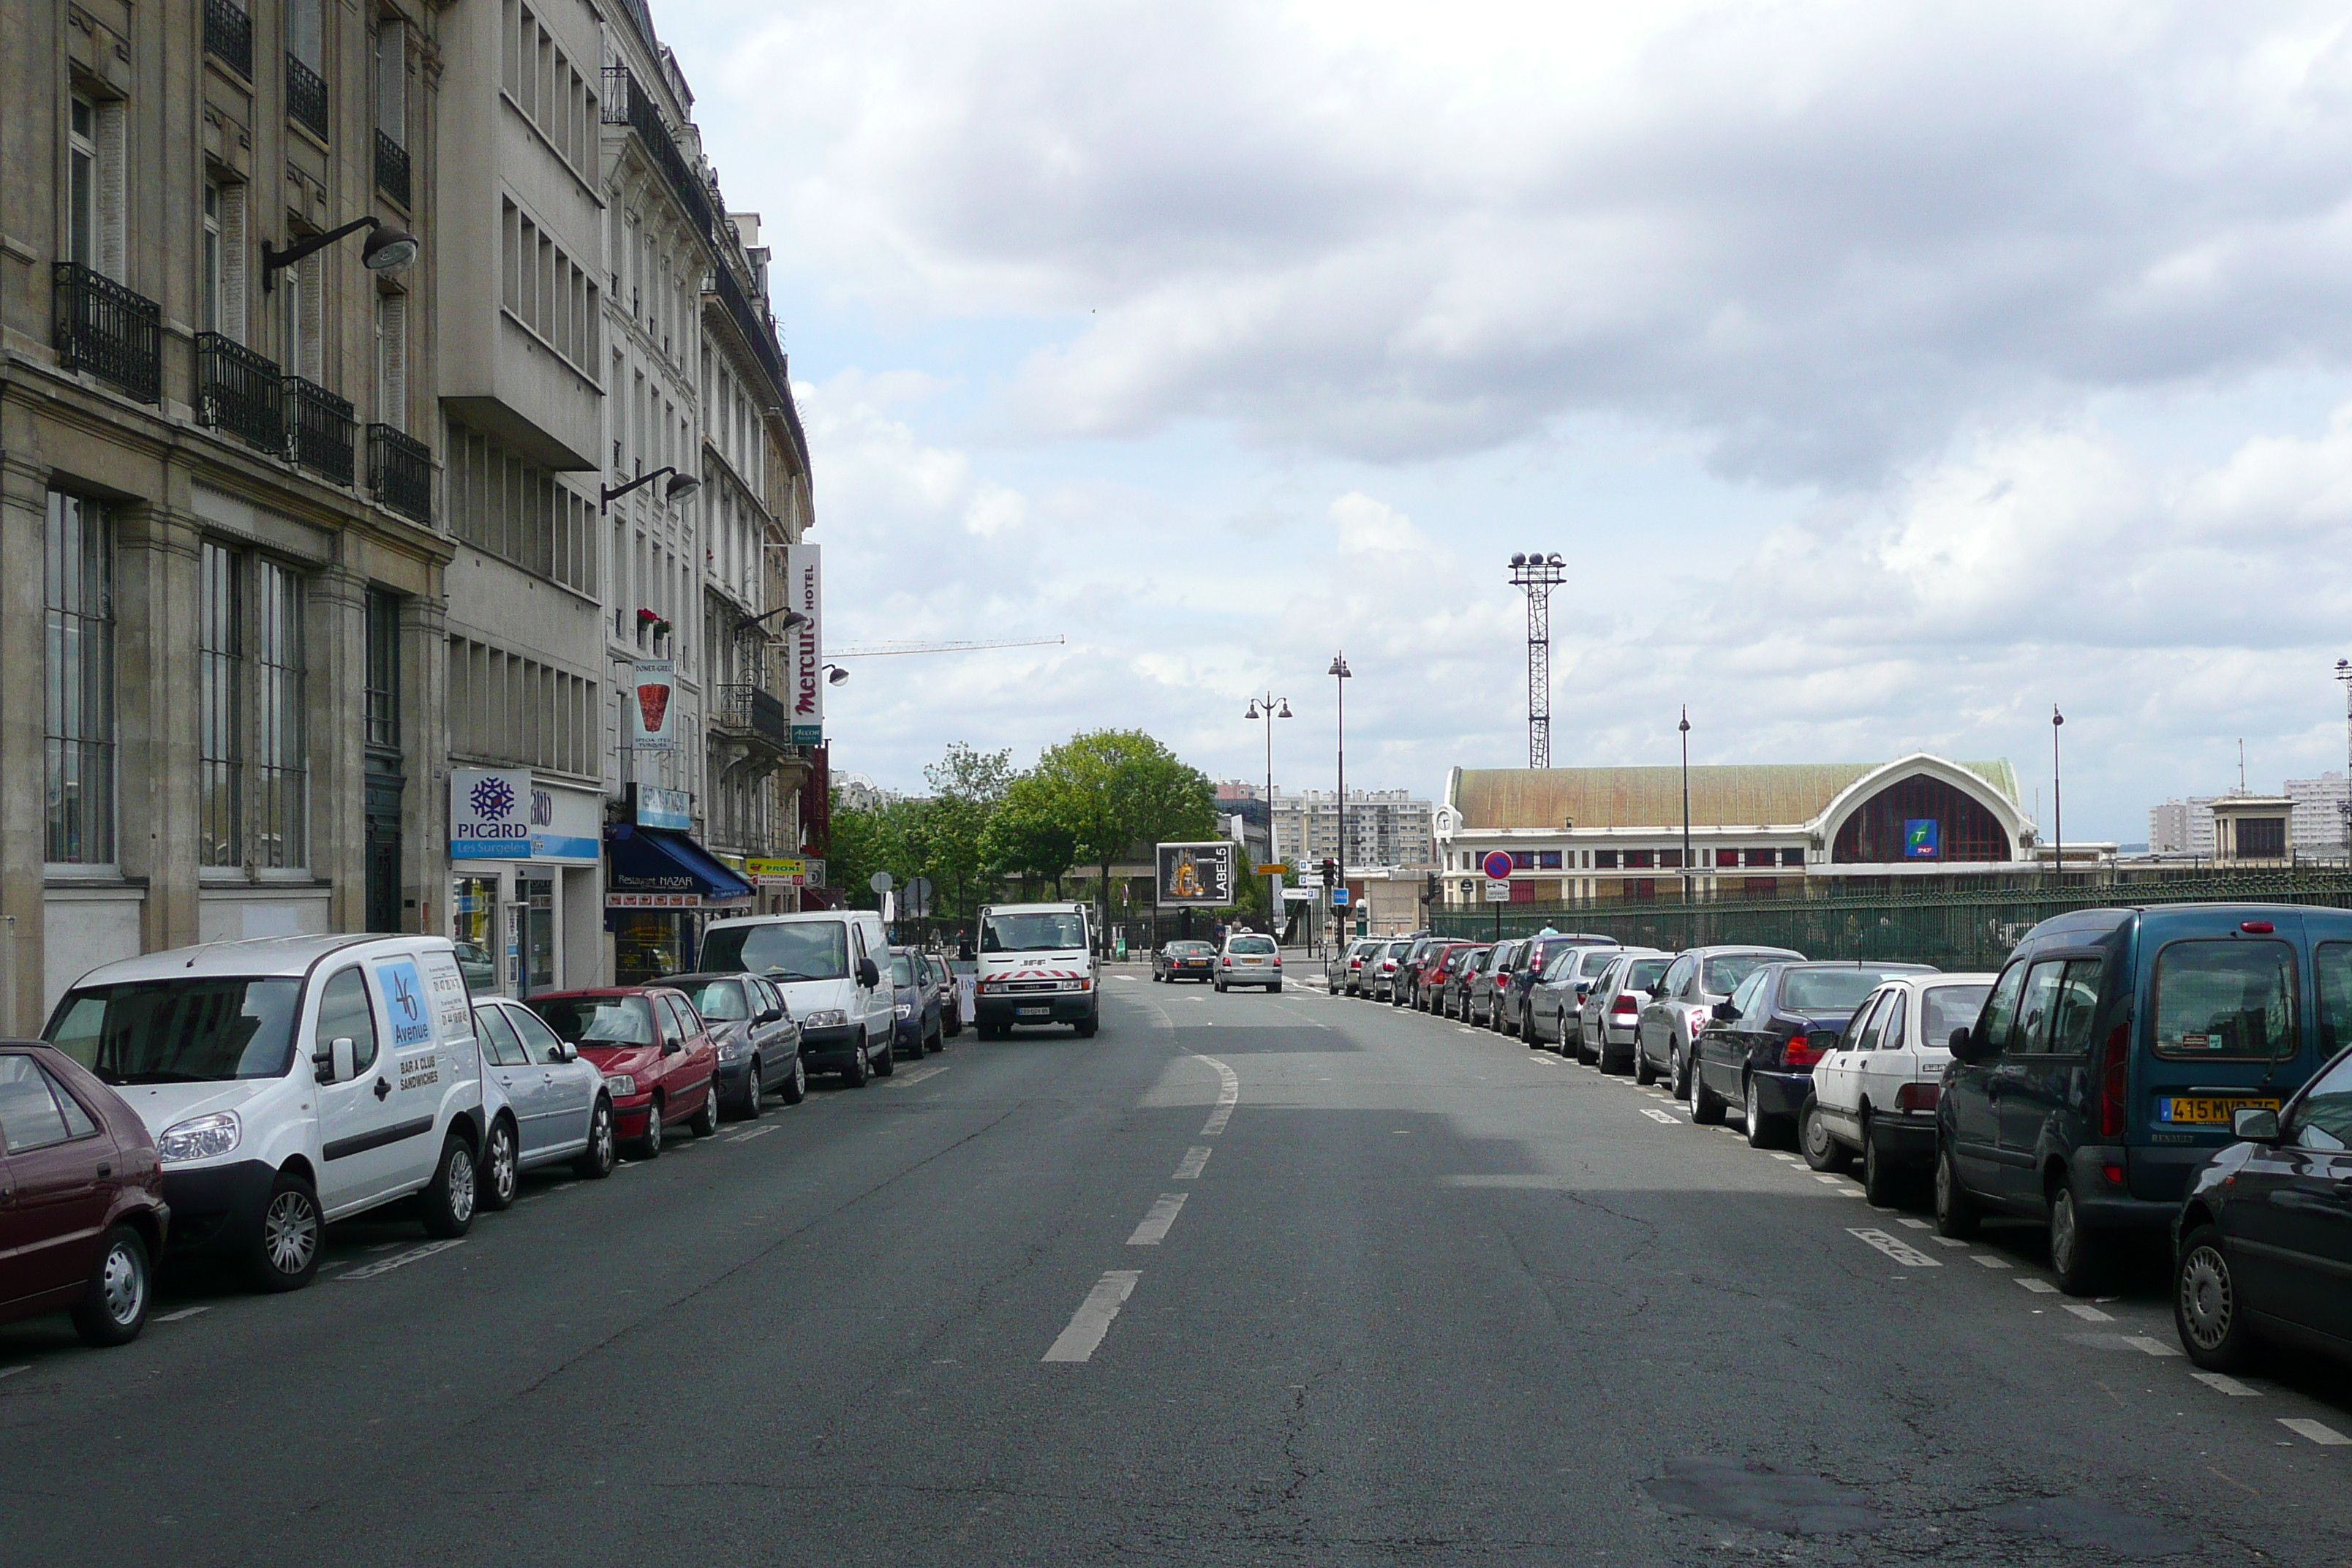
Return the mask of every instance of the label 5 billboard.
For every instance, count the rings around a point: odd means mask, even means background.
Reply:
[[[1224,907],[1234,902],[1237,846],[1229,840],[1156,845],[1157,901],[1160,907]]]

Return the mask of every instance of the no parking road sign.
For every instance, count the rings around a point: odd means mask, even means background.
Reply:
[[[1513,869],[1513,857],[1507,851],[1496,850],[1487,853],[1483,858],[1481,864],[1486,877],[1491,880],[1499,880],[1507,879]]]

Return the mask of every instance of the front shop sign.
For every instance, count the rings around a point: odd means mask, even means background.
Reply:
[[[454,768],[449,774],[450,859],[528,859],[531,852],[530,808],[533,787],[530,771]]]
[[[629,704],[633,749],[643,752],[677,750],[677,715],[674,703],[676,672],[674,660],[664,659],[637,660],[633,666],[633,684]]]

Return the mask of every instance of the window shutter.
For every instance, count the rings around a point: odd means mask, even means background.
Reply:
[[[220,189],[219,233],[222,250],[219,332],[238,342],[247,342],[247,186],[241,183],[223,183]]]
[[[407,359],[407,299],[404,293],[381,293],[377,299],[378,417],[381,422],[404,432],[408,405]]]
[[[120,282],[129,282],[126,273],[126,104],[118,99],[97,105],[98,192],[99,222],[97,270]]]
[[[406,147],[405,117],[407,62],[404,22],[388,18],[380,24],[376,40],[376,124],[392,141]]]

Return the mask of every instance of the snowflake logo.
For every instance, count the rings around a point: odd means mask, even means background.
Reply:
[[[514,808],[518,801],[514,792],[504,779],[492,777],[480,780],[473,786],[469,795],[470,803],[478,816],[489,820],[504,819]]]

